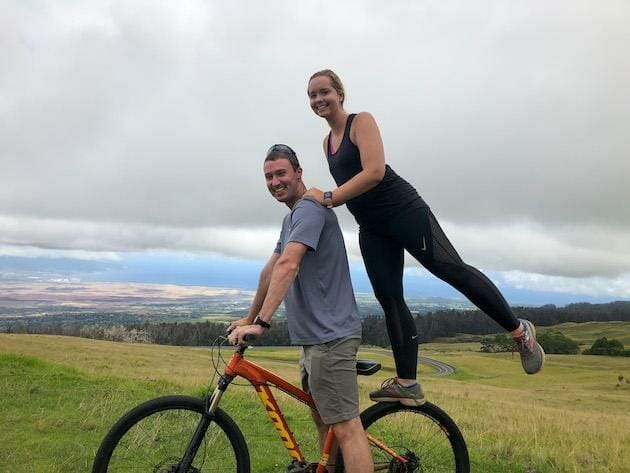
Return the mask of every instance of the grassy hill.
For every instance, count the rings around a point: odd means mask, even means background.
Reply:
[[[604,337],[611,339],[617,339],[628,348],[630,348],[630,322],[595,322],[577,323],[569,322],[550,327],[541,327],[537,329],[541,332],[548,330],[556,330],[573,339],[581,345],[590,347],[595,340]]]
[[[534,376],[523,375],[517,355],[478,353],[479,344],[464,344],[430,344],[421,346],[421,353],[453,365],[458,369],[454,375],[444,378],[422,377],[423,387],[429,399],[444,408],[459,424],[468,443],[474,472],[492,473],[559,472],[630,472],[630,412],[630,384],[617,385],[617,375],[630,376],[629,359],[589,356],[549,356],[543,372]],[[120,415],[147,398],[173,393],[201,395],[213,372],[208,349],[126,344],[65,337],[0,334],[0,455],[5,472],[89,472],[94,453],[107,430]],[[242,427],[250,449],[253,471],[260,473],[284,471],[288,458],[251,387],[235,385],[225,396],[221,404]],[[254,348],[247,355],[293,382],[298,383],[297,362],[299,351],[291,348]],[[308,458],[317,459],[314,434],[308,414],[301,405],[278,392],[279,401]],[[367,394],[393,373],[392,361],[386,354],[365,349],[364,357],[381,359],[387,371],[361,380],[361,405],[366,408],[370,403]]]
[[[605,337],[609,339],[617,339],[628,348],[630,348],[630,322],[618,321],[610,322],[591,322],[579,323],[569,322],[551,326],[536,326],[537,333],[543,333],[547,331],[558,331],[574,340],[580,345],[582,349],[590,347],[594,341],[600,338]],[[444,337],[436,339],[430,346],[444,346],[450,349],[460,350],[464,347],[475,350],[479,346],[473,343],[469,346],[465,344],[472,339],[476,340],[480,339],[480,335],[460,334],[455,337]],[[457,343],[458,347],[450,346]]]

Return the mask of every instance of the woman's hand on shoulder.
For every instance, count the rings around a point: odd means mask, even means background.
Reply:
[[[310,197],[315,200],[322,205],[325,205],[324,200],[324,192],[319,189],[315,187],[310,187],[304,195],[304,197]]]
[[[316,200],[320,204],[328,208],[332,208],[332,199],[326,199],[324,196],[324,192],[319,189],[314,187],[308,189],[304,196],[305,197],[310,197]]]

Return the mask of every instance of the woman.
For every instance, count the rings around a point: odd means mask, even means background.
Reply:
[[[378,127],[373,117],[368,113],[349,114],[344,108],[345,91],[339,78],[333,71],[323,70],[312,75],[308,84],[308,94],[312,110],[327,121],[331,131],[324,137],[323,147],[330,171],[338,187],[326,193],[314,187],[307,192],[322,204],[331,207],[346,204],[359,226],[359,242],[366,269],[376,297],[384,310],[388,332],[397,370],[397,377],[386,381],[380,389],[370,394],[373,401],[398,401],[408,405],[424,404],[424,397],[416,378],[417,352],[417,333],[413,318],[404,300],[402,283],[404,250],[406,250],[433,274],[459,290],[479,308],[512,334],[516,342],[524,370],[530,375],[542,369],[545,354],[535,338],[535,329],[531,322],[517,319],[498,289],[488,278],[475,268],[464,263],[442,230],[430,209],[412,186],[393,171],[385,162],[383,145]]]

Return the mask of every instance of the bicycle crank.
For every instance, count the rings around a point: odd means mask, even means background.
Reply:
[[[422,471],[420,466],[419,459],[412,451],[408,451],[402,456],[408,461],[405,463],[401,463],[395,458],[391,460],[388,469],[388,473],[421,473]]]
[[[302,461],[293,460],[290,465],[288,465],[285,471],[287,473],[313,473],[316,471],[318,464],[316,463],[309,463]]]

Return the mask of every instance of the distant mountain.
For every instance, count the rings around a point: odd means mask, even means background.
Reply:
[[[256,289],[260,271],[265,264],[265,260],[249,260],[212,254],[195,254],[172,252],[140,252],[118,253],[116,261],[69,258],[0,256],[0,281],[70,281],[76,283],[95,282],[146,283],[229,288]],[[463,295],[447,284],[422,270],[404,273],[405,298],[413,313],[457,309],[469,309],[473,307]],[[559,306],[579,302],[602,303],[624,298],[609,294],[591,295],[577,294],[555,290],[535,290],[516,287],[504,279],[500,273],[488,273],[488,277],[497,281],[503,295],[512,306],[539,306],[552,303]],[[381,307],[371,295],[372,289],[364,268],[359,262],[350,266],[352,281],[362,315],[383,313]]]
[[[233,288],[118,282],[73,281],[68,279],[50,280],[6,280],[0,280],[0,330],[19,325],[63,324],[74,325],[137,323],[147,321],[151,323],[171,321],[227,320],[246,316],[255,291]],[[424,298],[410,297],[406,301],[414,314],[425,314],[432,311],[469,309],[473,306],[462,301],[440,298]],[[357,303],[361,317],[382,314],[382,309],[373,295],[356,293]],[[284,308],[282,305],[276,312],[276,319],[285,318]]]
[[[0,277],[7,279],[29,279],[36,275],[40,275],[43,277],[68,276],[86,274],[115,270],[120,267],[117,263],[67,258],[58,258],[40,257],[32,258],[26,257],[0,256]]]

